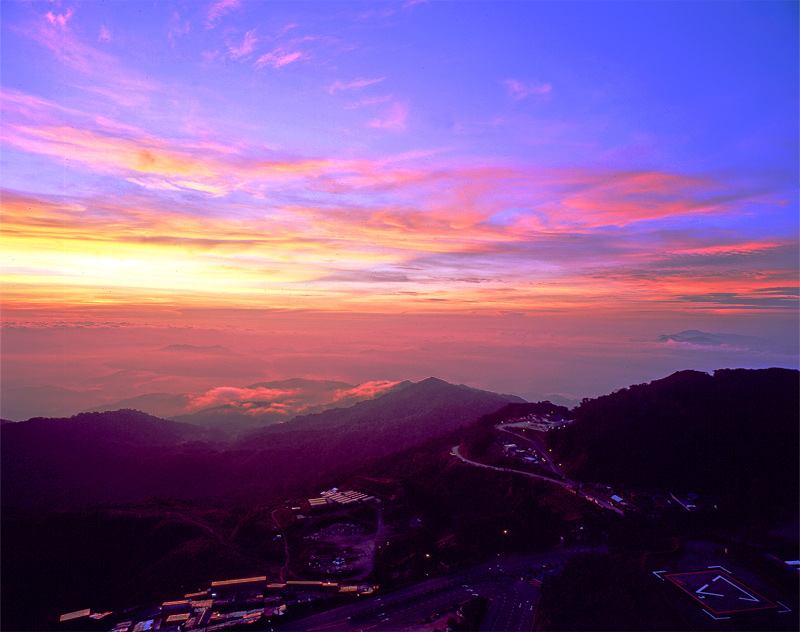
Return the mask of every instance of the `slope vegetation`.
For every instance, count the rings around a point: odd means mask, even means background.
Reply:
[[[630,387],[602,397],[584,401],[574,412],[576,420],[571,426],[548,434],[549,442],[567,468],[569,475],[580,480],[605,482],[623,487],[708,494],[747,510],[768,512],[796,506],[798,487],[798,419],[800,384],[798,371],[775,368],[761,370],[727,369],[715,371],[712,375],[695,371],[682,371],[660,380]]]
[[[215,442],[207,429],[157,418],[133,410],[82,414],[69,419],[36,419],[2,426],[2,501],[4,506],[71,506],[96,502],[134,501],[158,495],[256,501],[312,490],[340,471],[468,425],[484,414],[519,399],[451,384],[431,378],[345,409],[336,409],[302,417],[254,433],[234,444]]]

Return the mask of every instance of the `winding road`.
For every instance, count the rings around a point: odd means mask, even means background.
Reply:
[[[477,467],[499,471],[513,473],[529,477],[548,481],[561,486],[566,489],[590,502],[592,502],[603,508],[614,512],[620,515],[624,515],[624,511],[612,505],[606,501],[591,494],[579,488],[578,483],[569,479],[560,480],[550,477],[533,473],[509,468],[505,468],[483,464],[469,459],[460,454],[459,450],[459,446],[454,446],[451,450],[451,454],[466,464]]]

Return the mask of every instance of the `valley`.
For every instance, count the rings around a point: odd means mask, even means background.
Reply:
[[[579,474],[593,453],[575,457],[575,441],[590,434],[592,400],[571,411],[549,403],[507,402],[432,379],[354,406],[298,419],[257,436],[252,444],[227,447],[197,442],[197,431],[137,414],[99,413],[73,421],[79,440],[98,453],[157,454],[180,461],[199,449],[221,461],[234,455],[250,480],[247,495],[226,495],[239,484],[223,469],[197,470],[207,497],[159,495],[137,501],[74,503],[48,509],[26,502],[14,505],[4,493],[3,542],[14,542],[3,557],[3,630],[89,629],[140,632],[145,629],[363,629],[432,631],[436,629],[554,629],[588,606],[564,608],[568,599],[588,599],[597,573],[612,573],[614,588],[597,617],[614,618],[630,592],[652,609],[631,608],[627,626],[649,627],[649,617],[660,617],[676,629],[730,629],[745,620],[750,629],[792,629],[798,617],[790,596],[798,578],[781,561],[797,556],[798,539],[778,525],[797,524],[790,481],[767,512],[756,497],[731,503],[734,487],[715,488],[676,469],[672,483],[616,481],[610,471],[591,479]],[[740,410],[774,425],[790,420],[796,397],[788,387],[797,373],[718,373],[715,397],[729,398],[724,381],[734,381]],[[670,577],[713,570],[715,565],[727,569],[725,578],[763,596],[763,608],[725,613],[686,601]],[[271,455],[324,445],[350,448],[322,457],[315,474],[267,488],[258,484],[265,461],[273,475],[293,471]],[[684,393],[708,388],[708,377],[690,372],[637,388],[637,410],[647,413],[651,396],[688,409]],[[29,454],[48,449],[41,439],[49,421],[36,419],[30,430],[39,443],[26,448]],[[70,420],[54,421],[63,449]],[[404,442],[385,444],[402,427],[413,437]],[[424,414],[428,435],[420,441],[412,436]],[[486,413],[465,412],[483,397]],[[782,462],[760,465],[766,477]],[[705,423],[716,424],[705,401]],[[629,442],[629,454],[648,451]],[[773,386],[767,394],[760,387],[766,378]],[[3,485],[12,470],[5,461]],[[694,467],[683,453],[682,467]]]

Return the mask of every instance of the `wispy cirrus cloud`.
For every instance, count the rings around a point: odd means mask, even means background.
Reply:
[[[173,47],[177,39],[186,35],[191,31],[191,25],[189,20],[182,20],[180,15],[177,11],[173,11],[168,23],[168,38]]]
[[[389,130],[394,131],[403,131],[406,127],[406,122],[409,112],[409,108],[408,104],[397,101],[392,103],[387,113],[382,117],[375,118],[369,121],[367,125],[372,128]]]
[[[78,86],[85,90],[101,94],[110,100],[126,106],[133,104],[140,106],[156,89],[156,85],[148,78],[127,68],[111,55],[83,41],[70,27],[69,22],[75,10],[71,9],[63,14],[55,14],[51,12],[35,18],[20,30],[44,48],[61,64],[70,70],[74,71],[91,80]],[[112,37],[111,33],[104,24],[100,30],[99,41],[105,43],[111,42]]]
[[[100,31],[98,37],[98,41],[105,43],[110,43],[113,38],[111,33],[109,29],[105,25],[101,25]]]
[[[217,195],[236,189],[256,190],[271,183],[304,182],[307,189],[334,194],[369,192],[395,195],[396,201],[382,207],[383,217],[399,226],[453,214],[463,226],[484,224],[483,229],[490,232],[504,226],[519,231],[540,231],[544,228],[618,226],[684,215],[709,215],[735,211],[743,204],[766,196],[757,187],[732,187],[709,176],[676,174],[660,171],[611,171],[595,169],[542,169],[493,165],[431,168],[397,167],[385,162],[275,157],[268,152],[206,141],[177,143],[129,125],[120,125],[106,117],[93,117],[92,127],[58,125],[65,111],[46,100],[11,91],[3,104],[6,114],[2,126],[3,139],[9,144],[40,155],[81,161],[86,169],[119,174],[147,188],[167,190],[182,187]],[[373,124],[376,128],[403,129],[407,112],[402,106],[392,115]],[[419,195],[425,195],[436,212],[405,212],[401,221],[393,208],[419,204]]]
[[[72,16],[75,9],[70,8],[63,14],[55,14],[51,11],[45,14],[45,18],[50,22],[50,24],[59,26],[63,29],[65,28],[67,23]]]
[[[241,4],[240,0],[218,0],[210,5],[207,11],[206,18],[206,27],[209,29],[214,28],[219,22],[223,16],[240,8]]]
[[[356,102],[350,103],[344,106],[345,109],[353,109],[385,103],[392,101],[395,97],[394,93],[380,96],[364,98]]]
[[[517,101],[524,99],[529,96],[544,96],[549,95],[552,90],[551,84],[547,83],[543,84],[534,82],[525,82],[512,78],[503,80],[503,82],[511,99]]]
[[[330,93],[328,94],[333,94],[337,91],[344,91],[361,88],[379,83],[385,81],[386,77],[382,77],[374,79],[369,79],[361,78],[355,79],[349,82],[344,82],[340,80],[337,80],[325,89]]]
[[[781,293],[769,296],[739,292],[710,292],[703,294],[691,294],[678,297],[690,303],[710,304],[719,309],[744,309],[748,310],[765,309],[779,309],[796,311],[800,305],[797,295]]]
[[[276,69],[306,58],[306,54],[297,50],[293,50],[283,47],[279,47],[259,57],[255,63],[255,68],[261,68],[268,66]]]
[[[657,300],[715,309],[720,305],[782,310],[787,297],[752,293],[761,288],[789,286],[796,262],[797,242],[733,229],[683,231],[668,228],[686,217],[702,226],[706,218],[746,216],[750,205],[774,202],[765,183],[716,175],[581,168],[546,169],[522,165],[435,163],[426,160],[427,152],[408,152],[403,160],[334,160],[277,154],[264,148],[207,139],[173,139],[106,116],[88,116],[24,93],[6,91],[1,134],[7,146],[68,164],[89,174],[114,176],[125,185],[115,196],[90,195],[61,198],[4,193],[4,247],[8,253],[39,253],[7,268],[18,284],[5,293],[9,300],[46,288],[57,273],[77,297],[90,296],[95,285],[115,286],[125,301],[141,290],[142,278],[149,278],[151,298],[157,288],[185,297],[195,292],[241,302],[265,296],[291,302],[292,292],[303,292],[304,301],[315,304],[396,302],[445,298],[451,305],[487,302],[503,309],[517,309],[534,299],[559,304],[604,296],[611,300]],[[119,264],[122,255],[137,266]],[[88,282],[85,270],[99,270]]]
[[[53,14],[51,11],[30,23],[25,29],[28,35],[38,43],[44,47],[62,64],[87,74],[95,74],[103,67],[107,67],[112,64],[116,66],[116,60],[105,53],[97,50],[81,41],[67,24],[75,11],[71,9],[63,14]]]
[[[237,59],[245,58],[254,52],[255,47],[259,40],[255,35],[256,27],[251,30],[246,32],[241,44],[237,46],[230,43],[228,45],[229,54],[232,58]]]

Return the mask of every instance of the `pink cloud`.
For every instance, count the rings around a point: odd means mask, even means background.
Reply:
[[[381,395],[399,383],[395,381],[380,380],[367,382],[352,388],[318,392],[312,389],[296,388],[268,388],[261,386],[242,388],[226,386],[213,388],[200,394],[191,396],[186,410],[194,411],[221,406],[232,406],[250,414],[262,414],[268,412],[279,412],[288,416],[300,414],[316,407],[328,408],[334,405],[346,406]]]
[[[102,78],[103,82],[93,81],[81,87],[87,90],[104,94],[110,99],[125,106],[135,95],[139,97],[139,106],[143,94],[155,90],[152,82],[135,74],[120,64],[116,58],[81,41],[67,23],[73,11],[69,11],[65,14],[55,16],[51,13],[46,14],[43,19],[28,26],[25,31],[32,39],[45,48],[62,64],[92,78]],[[111,33],[103,25],[100,32],[100,40],[104,41],[104,33],[111,39]]]
[[[429,223],[432,230],[445,226],[464,231],[471,229],[489,234],[508,229],[513,224],[515,233],[539,232],[543,227],[585,229],[614,225],[619,226],[676,215],[729,212],[749,196],[746,191],[729,191],[711,178],[653,171],[617,172],[583,169],[550,170],[492,165],[468,167],[398,168],[381,162],[363,161],[312,160],[296,158],[276,160],[242,146],[184,142],[178,146],[169,138],[162,138],[128,126],[115,125],[110,119],[93,117],[93,125],[63,125],[63,110],[38,98],[11,92],[4,99],[3,137],[6,142],[29,152],[82,162],[89,169],[118,173],[141,186],[155,190],[187,189],[220,195],[238,188],[262,195],[272,188],[302,181],[306,189],[336,193],[359,192],[392,192],[398,201],[373,210],[357,209],[343,216],[339,208],[330,214],[314,207],[286,209],[290,214],[308,214],[320,226],[332,222],[342,222],[344,217],[368,211],[375,227],[420,226],[420,222]],[[397,101],[387,116],[368,123],[378,129],[403,130],[409,109]],[[536,212],[507,214],[502,223],[486,222],[503,208],[530,208]],[[419,199],[425,199],[426,210],[418,217]],[[352,227],[361,231],[370,228],[370,223]]]
[[[228,44],[230,56],[236,59],[248,56],[254,51],[256,43],[258,42],[258,38],[255,37],[256,28],[246,32],[242,45],[237,47]]]
[[[20,253],[51,240],[53,253],[69,242],[75,250],[109,250],[111,244],[144,253],[164,268],[207,266],[203,289],[214,301],[256,305],[254,287],[263,288],[278,307],[290,305],[284,288],[304,288],[303,306],[328,308],[346,302],[373,307],[419,304],[428,299],[446,299],[448,306],[489,303],[501,309],[523,308],[535,298],[543,304],[576,304],[604,296],[633,298],[651,295],[695,296],[715,292],[741,292],[748,259],[761,260],[758,284],[783,285],[788,249],[775,239],[734,240],[728,236],[663,230],[663,219],[680,216],[729,215],[745,212],[766,195],[756,186],[709,176],[657,171],[611,171],[594,168],[549,169],[493,164],[448,164],[447,159],[433,162],[412,152],[402,166],[390,161],[308,159],[275,155],[258,146],[160,137],[104,117],[92,117],[90,124],[41,99],[9,90],[3,101],[3,142],[99,173],[114,173],[148,190],[136,191],[125,183],[121,195],[27,200],[4,194],[4,228]],[[63,252],[42,264],[38,291],[45,295],[48,278],[68,274]],[[199,206],[169,192],[189,191],[217,197],[236,190],[241,196]],[[136,300],[138,290],[122,269],[109,276],[129,284],[118,291],[119,300]],[[194,289],[162,295],[166,303],[192,302]],[[275,200],[288,186],[300,191],[291,202]],[[8,287],[7,302],[25,301],[24,291]],[[319,205],[317,192],[336,195],[336,201]],[[89,288],[94,282],[74,274],[70,282]],[[324,256],[335,242],[337,261]],[[91,293],[73,288],[76,302]],[[270,211],[265,215],[263,200],[269,200]],[[776,263],[768,271],[765,258]]]
[[[395,381],[380,380],[382,381],[371,381],[362,383],[350,389],[344,389],[336,392],[334,401],[338,402],[355,398],[361,400],[374,398],[385,393],[401,382]]]
[[[526,83],[515,79],[510,78],[503,82],[506,86],[510,97],[516,101],[521,100],[532,95],[543,96],[547,95],[551,92],[552,88],[551,84]]]
[[[272,404],[277,403],[273,400],[285,400],[290,397],[298,395],[299,389],[269,389],[261,387],[253,388],[243,388],[223,386],[215,388],[192,398],[188,406],[189,409],[198,410],[225,405],[259,402],[268,402]]]
[[[169,26],[168,37],[170,41],[174,46],[174,40],[187,34],[190,30],[190,24],[188,20],[181,23],[181,18],[177,11],[174,11],[168,23]]]
[[[290,23],[286,25],[278,32],[278,37],[279,37],[286,34],[287,33],[291,30],[297,28],[299,25],[295,23]]]
[[[337,90],[341,91],[364,87],[382,82],[387,78],[385,77],[381,77],[376,79],[369,79],[359,78],[346,83],[339,80],[337,80],[330,86],[326,89],[330,94],[334,94]]]
[[[214,28],[221,18],[226,14],[240,8],[241,4],[240,0],[219,0],[213,3],[208,10],[206,24],[207,28]]]
[[[377,118],[369,121],[367,125],[372,128],[393,130],[394,131],[401,131],[405,129],[406,125],[406,120],[409,113],[409,109],[407,105],[400,102],[394,102],[390,108],[389,114],[382,118]]]
[[[101,25],[100,32],[98,38],[99,41],[106,43],[112,42],[112,36],[110,31],[105,25]]]
[[[86,73],[93,73],[99,68],[105,66],[106,68],[115,62],[106,54],[98,51],[80,41],[66,24],[72,14],[71,10],[63,15],[54,15],[50,12],[44,16],[45,20],[34,24],[29,31],[32,38],[51,52],[61,63]]]
[[[54,25],[58,24],[61,28],[65,28],[67,23],[71,17],[74,11],[71,7],[65,14],[61,14],[55,15],[51,12],[49,12],[44,16],[50,23]]]
[[[255,66],[257,68],[261,68],[267,65],[275,68],[279,68],[304,58],[305,57],[303,53],[298,51],[290,52],[284,48],[278,48],[262,56],[256,61]]]
[[[362,107],[384,103],[391,101],[395,98],[393,94],[389,94],[387,95],[381,96],[364,99],[360,101],[346,105],[345,104],[345,109],[354,109]]]

